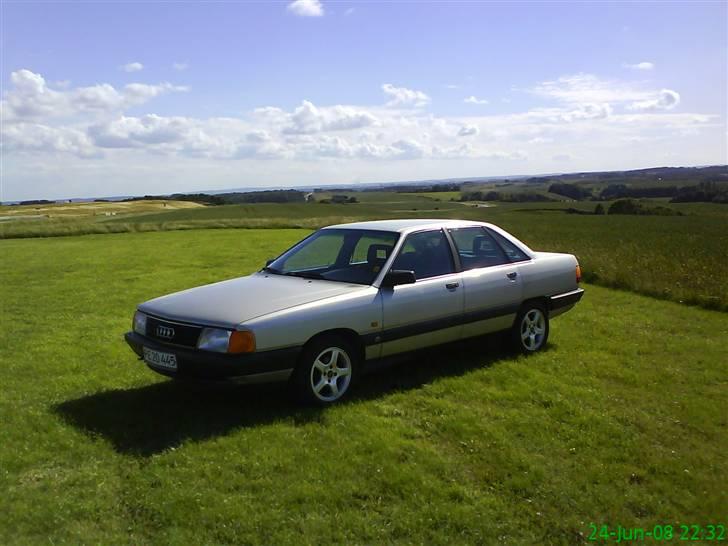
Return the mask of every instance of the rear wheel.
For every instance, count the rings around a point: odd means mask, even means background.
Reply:
[[[512,328],[512,340],[515,347],[520,351],[527,354],[536,352],[544,347],[548,339],[549,331],[549,325],[548,314],[544,306],[536,302],[524,304],[518,314]]]
[[[322,406],[330,405],[342,399],[349,391],[354,377],[357,364],[356,352],[349,342],[338,336],[326,336],[311,342],[304,350],[292,379],[295,392],[299,399],[306,403]]]

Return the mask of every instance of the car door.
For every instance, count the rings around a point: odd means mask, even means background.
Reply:
[[[464,296],[463,337],[470,337],[509,328],[512,324],[522,300],[522,277],[519,273],[517,264],[513,263],[501,246],[487,230],[478,226],[448,230],[456,248],[462,272],[462,281]]]
[[[412,284],[399,285],[391,288],[381,288],[383,315],[382,331],[380,337],[382,348],[381,356],[389,355],[456,340],[461,337],[462,327],[461,322],[464,302],[461,275],[457,272],[450,245],[442,229],[412,233],[408,235],[390,269],[414,271],[417,281]]]

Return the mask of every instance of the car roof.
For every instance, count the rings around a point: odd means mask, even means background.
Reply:
[[[434,229],[443,227],[484,226],[488,226],[489,224],[481,222],[463,220],[441,219],[392,219],[390,220],[382,220],[358,222],[328,226],[323,229],[348,229],[385,231],[402,233],[430,228]]]

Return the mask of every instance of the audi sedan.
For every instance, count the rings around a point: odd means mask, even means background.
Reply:
[[[571,309],[582,297],[579,265],[574,255],[536,251],[503,230],[491,224],[472,221],[409,219],[364,222],[330,226],[314,232],[253,274],[159,297],[139,305],[125,339],[133,350],[153,371],[172,377],[210,379],[234,378],[246,382],[288,380],[302,401],[322,405],[334,403],[346,395],[369,363],[392,355],[508,329],[515,347],[525,353],[537,352],[548,342],[549,320]]]

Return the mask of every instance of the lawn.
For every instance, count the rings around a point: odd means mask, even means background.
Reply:
[[[302,230],[235,230],[217,229],[0,241],[0,360],[4,372],[0,403],[0,543],[233,543],[306,544],[340,543],[571,544],[586,542],[591,523],[651,528],[654,524],[727,524],[728,385],[725,352],[728,318],[725,314],[590,285],[578,308],[553,322],[549,349],[528,359],[511,354],[496,336],[432,350],[364,378],[351,402],[327,410],[301,409],[288,401],[281,387],[193,386],[164,380],[141,365],[121,339],[137,302],[171,291],[248,273],[306,233]]]

